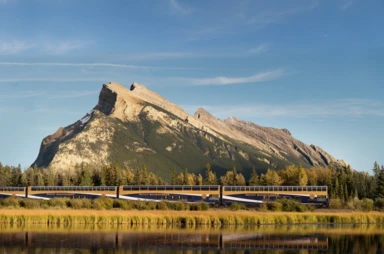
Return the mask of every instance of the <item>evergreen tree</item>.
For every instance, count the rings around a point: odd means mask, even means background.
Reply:
[[[174,165],[171,178],[171,185],[175,185],[177,181],[178,174],[177,173],[176,167]]]
[[[252,186],[256,186],[260,184],[259,182],[259,178],[256,171],[255,167],[253,167],[252,173],[249,181],[249,185]]]
[[[211,167],[211,166],[208,162],[206,165],[205,177],[205,181],[203,182],[207,185],[216,185],[217,183],[217,179],[216,174],[212,172]]]
[[[375,195],[376,198],[384,198],[384,169],[382,168],[377,168],[379,169],[375,171],[376,186]]]

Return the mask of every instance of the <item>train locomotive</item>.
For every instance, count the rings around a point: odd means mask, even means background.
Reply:
[[[214,205],[229,205],[235,202],[247,205],[256,205],[268,202],[272,202],[278,199],[292,199],[305,204],[310,204],[316,206],[329,207],[328,189],[327,186],[233,186],[211,185],[192,186],[190,185],[145,185],[137,186],[130,185],[128,186],[41,186],[19,187],[0,187],[0,198],[13,197],[17,197],[35,199],[43,199],[48,200],[52,198],[66,197],[67,198],[82,198],[93,199],[103,197],[130,200],[157,201],[168,201],[173,202],[177,201],[198,202],[205,202]]]

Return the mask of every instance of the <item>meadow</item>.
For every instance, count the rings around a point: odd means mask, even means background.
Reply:
[[[247,211],[235,211],[220,209],[214,209],[207,211],[189,211],[135,210],[71,210],[35,209],[31,210],[25,209],[0,209],[0,223],[21,225],[30,224],[63,225],[75,225],[79,224],[100,225],[166,225],[170,224],[175,225],[264,225],[315,224],[371,224],[384,223],[384,213],[380,212],[305,212],[301,213],[295,212],[269,212]]]

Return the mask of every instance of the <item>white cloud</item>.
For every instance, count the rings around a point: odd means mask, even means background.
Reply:
[[[0,41],[0,54],[17,54],[21,52],[31,48],[33,46],[23,41],[16,40],[12,40],[10,41]]]
[[[173,12],[179,15],[187,15],[191,13],[192,11],[192,9],[190,8],[184,7],[177,1],[179,0],[169,0],[169,3],[171,8]]]
[[[249,52],[250,53],[254,54],[258,54],[263,53],[269,50],[269,45],[265,44],[262,44],[260,45],[255,48],[250,49]]]
[[[355,2],[355,0],[344,0],[341,6],[340,5],[340,10],[344,11],[351,7]]]
[[[267,81],[276,79],[286,74],[284,70],[280,69],[265,72],[261,72],[251,76],[243,77],[227,77],[223,76],[211,78],[175,78],[177,79],[181,82],[192,85],[202,86],[205,85],[228,85],[232,84],[253,83]]]
[[[332,117],[352,117],[371,116],[384,117],[384,103],[376,100],[358,99],[339,99],[339,100],[308,102],[280,105],[266,104],[244,105],[233,105],[211,106],[203,106],[204,108],[215,116],[221,118],[226,118],[232,116],[240,118],[265,117],[317,117],[321,118]],[[188,110],[199,108],[192,105],[188,105],[184,107]]]
[[[89,41],[58,41],[56,42],[45,42],[43,47],[46,52],[53,54],[65,54],[71,51],[86,47],[84,46],[87,46],[93,42]]]

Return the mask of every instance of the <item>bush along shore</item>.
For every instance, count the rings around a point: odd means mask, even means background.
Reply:
[[[315,212],[313,208],[291,200],[282,200],[264,205],[258,208],[247,208],[243,205],[235,203],[226,208],[210,208],[208,204],[202,202],[193,204],[185,202],[152,202],[117,200],[102,198],[93,200],[83,199],[68,199],[64,198],[47,200],[34,200],[14,198],[8,198],[0,201],[0,223],[20,225],[30,224],[67,225],[85,224],[96,225],[138,225],[151,224],[164,225],[168,224],[181,225],[243,225],[292,224],[317,223],[326,224],[330,223],[345,224],[371,224],[384,223],[384,212],[358,212],[350,210],[343,212],[328,210],[324,212]]]

